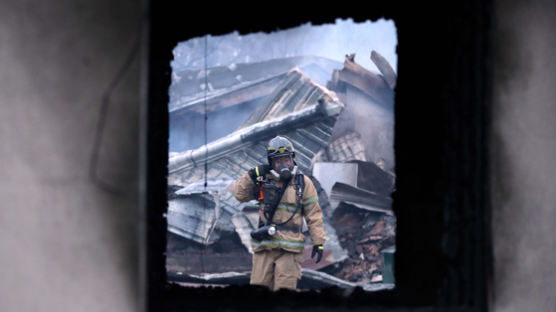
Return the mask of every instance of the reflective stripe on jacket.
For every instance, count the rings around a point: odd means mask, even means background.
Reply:
[[[312,182],[308,177],[304,175],[305,188],[303,194],[303,216],[306,221],[311,239],[313,245],[319,244],[323,244],[326,240],[323,227],[323,218],[321,209],[319,204],[317,191]],[[297,232],[285,230],[277,230],[277,234],[270,239],[259,241],[252,240],[252,247],[254,252],[266,249],[271,249],[280,248],[288,251],[300,253],[304,249],[305,237],[301,231]],[[295,216],[288,222],[282,225],[289,227],[299,228],[301,230],[303,221],[301,214],[301,209],[297,207],[294,179],[292,178],[277,208],[272,223],[279,224],[289,219],[294,212]],[[234,195],[239,202],[246,202],[254,199],[254,191],[255,185],[246,172],[241,178],[236,181],[233,191]],[[259,211],[259,219],[263,222],[267,222],[262,211],[262,202]],[[278,187],[282,187],[282,181],[273,181]],[[267,174],[266,179],[275,179],[271,174]]]

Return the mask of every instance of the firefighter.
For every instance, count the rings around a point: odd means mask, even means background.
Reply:
[[[311,258],[317,256],[316,263],[321,260],[323,253],[323,245],[326,239],[324,234],[322,212],[318,202],[318,194],[311,180],[306,176],[302,174],[294,160],[295,152],[292,144],[286,137],[278,136],[269,141],[267,149],[267,156],[268,164],[263,164],[249,170],[235,183],[233,191],[235,197],[241,202],[246,202],[256,198],[260,202],[259,217],[259,228],[252,233],[253,265],[251,275],[250,284],[257,285],[263,285],[273,290],[277,290],[281,288],[296,289],[298,281],[301,277],[301,263],[303,259],[303,251],[305,243],[305,237],[302,231],[304,217],[308,227],[313,246]]]

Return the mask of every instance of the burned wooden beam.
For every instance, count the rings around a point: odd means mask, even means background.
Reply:
[[[344,68],[333,73],[333,80],[326,86],[330,89],[340,91],[346,87],[339,85],[342,83],[350,85],[360,90],[377,102],[385,106],[390,106],[393,102],[393,93],[391,88],[385,80],[379,76],[369,71],[354,61],[354,55],[346,56],[344,63]]]

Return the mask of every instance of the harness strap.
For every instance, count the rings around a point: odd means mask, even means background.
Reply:
[[[296,187],[296,200],[297,204],[296,211],[292,213],[292,215],[284,222],[275,225],[282,225],[288,223],[294,217],[297,212],[297,210],[301,209],[301,216],[303,219],[303,208],[304,206],[302,202],[303,197],[304,185],[304,181],[303,174],[297,173],[294,178],[294,184]],[[299,232],[301,232],[302,224],[301,222],[301,226],[299,228]]]
[[[273,208],[271,211],[269,216],[264,215],[267,217],[266,225],[270,225],[271,224],[274,217],[274,215],[276,211],[276,209],[282,198],[288,185],[287,183],[284,183],[282,187],[279,192],[279,194],[276,199],[276,202],[273,203]]]
[[[294,227],[282,226],[289,222],[294,217],[297,212],[297,210],[301,209],[301,215],[303,219],[303,207],[304,209],[303,200],[303,192],[305,187],[303,174],[297,173],[294,178],[294,184],[296,188],[296,200],[297,204],[296,211],[284,222],[277,224],[276,223],[277,229],[281,229],[289,231],[301,232],[303,223],[302,222],[300,227]],[[276,208],[282,197],[288,185],[289,184],[285,183],[284,184],[280,191],[280,195],[278,197],[278,202],[274,206],[271,215],[267,217],[267,221],[268,222],[264,223],[259,219],[259,228],[264,225],[270,225],[274,215]]]

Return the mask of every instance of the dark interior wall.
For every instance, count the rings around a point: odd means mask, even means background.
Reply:
[[[137,32],[141,7],[136,1],[10,1],[0,3],[0,166],[3,176],[0,181],[1,266],[0,311],[137,311],[138,293],[138,165],[139,63],[137,58],[113,94],[100,152],[99,173],[103,180],[122,188],[120,196],[101,190],[90,179],[88,169],[103,93],[126,58]],[[496,1],[493,35],[494,72],[491,150],[491,197],[494,252],[494,281],[491,305],[495,311],[550,311],[554,305],[554,242],[552,229],[555,225],[554,159],[555,151],[555,62],[556,49],[551,30],[555,29],[555,6],[548,1]]]
[[[141,4],[136,1],[61,1],[1,1],[0,6],[0,151],[0,250],[0,311],[137,311],[138,285],[138,250],[137,167],[138,163],[139,63],[137,58],[113,93],[106,121],[106,131],[100,148],[98,173],[103,180],[120,188],[122,194],[116,195],[103,191],[93,184],[88,173],[102,96],[124,61],[137,35]]]
[[[556,2],[536,0],[532,1],[496,1],[495,24],[493,31],[495,56],[493,64],[494,74],[491,149],[492,170],[491,174],[492,224],[494,251],[494,279],[492,307],[494,311],[552,311],[556,305],[554,293],[556,286],[556,249],[554,229],[556,225],[556,66],[556,44],[554,32],[556,28]]]

